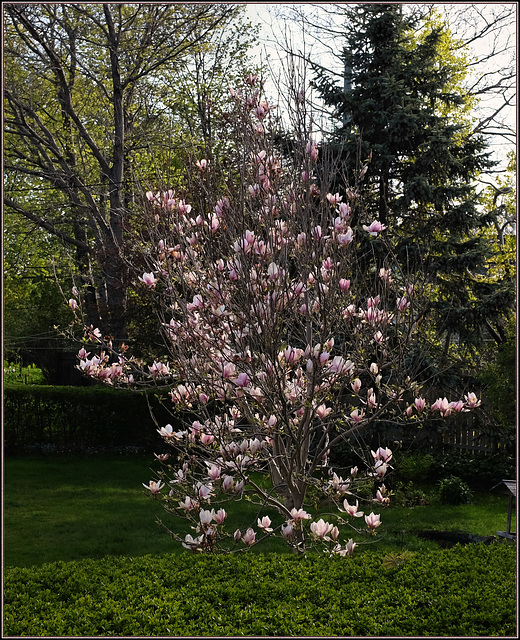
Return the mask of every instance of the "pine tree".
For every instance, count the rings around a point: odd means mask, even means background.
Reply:
[[[367,4],[353,6],[345,36],[344,62],[347,80],[344,87],[338,88],[322,70],[317,71],[316,85],[326,105],[334,109],[333,115],[337,122],[327,147],[340,162],[342,173],[352,185],[365,162],[367,167],[363,181],[357,185],[362,195],[363,209],[388,227],[403,266],[423,275],[431,290],[429,313],[439,336],[444,334],[446,348],[456,335],[463,344],[478,344],[485,334],[486,323],[501,322],[504,308],[513,305],[514,293],[509,283],[483,288],[480,281],[491,249],[490,244],[479,231],[492,222],[491,215],[479,209],[475,186],[475,177],[493,165],[482,137],[472,133],[470,110],[472,103],[462,84],[467,68],[467,60],[455,51],[453,38],[435,13],[427,15],[406,14],[399,4]]]

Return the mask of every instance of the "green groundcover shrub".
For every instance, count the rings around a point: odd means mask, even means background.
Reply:
[[[377,552],[351,558],[315,556],[303,558],[276,554],[209,557],[190,555],[147,556],[136,558],[108,557],[102,560],[47,564],[39,568],[8,568],[5,572],[4,616],[5,634],[11,636],[227,636],[231,635],[290,636],[515,636],[516,576],[515,547],[506,543],[499,543],[489,546],[473,545],[423,553],[406,553],[400,561]]]
[[[4,389],[4,447],[7,454],[41,453],[90,452],[121,450],[136,450],[151,451],[162,442],[151,417],[146,397],[142,394],[124,390],[116,390],[100,386],[87,387],[28,385],[6,385]],[[157,396],[150,394],[149,398],[154,414],[162,426],[168,422],[175,424],[174,420],[160,403]]]

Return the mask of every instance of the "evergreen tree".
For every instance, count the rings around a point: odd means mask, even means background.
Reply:
[[[481,285],[491,247],[482,229],[492,223],[492,216],[478,207],[474,181],[479,174],[492,166],[483,138],[472,133],[470,110],[473,102],[462,86],[468,61],[455,51],[454,40],[436,14],[405,13],[404,8],[395,4],[365,4],[352,7],[345,36],[345,85],[339,88],[321,69],[317,71],[316,85],[326,105],[334,108],[333,116],[337,123],[327,145],[340,164],[342,174],[354,185],[362,167],[366,163],[366,175],[356,186],[362,195],[362,209],[388,227],[403,268],[416,271],[430,287],[429,317],[433,319],[438,335],[444,334],[446,348],[456,335],[464,345],[478,344],[484,336],[486,324],[502,322],[504,308],[512,306],[514,293],[510,282]],[[353,224],[362,223],[353,212]]]

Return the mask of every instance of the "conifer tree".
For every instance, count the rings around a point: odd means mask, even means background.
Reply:
[[[492,222],[492,215],[479,209],[474,181],[479,174],[492,166],[483,137],[473,134],[471,123],[471,99],[462,87],[468,61],[455,50],[453,37],[436,15],[405,13],[404,8],[395,4],[365,4],[352,7],[345,37],[345,86],[338,87],[322,69],[317,70],[316,85],[326,105],[334,109],[335,126],[327,145],[336,158],[341,157],[343,173],[352,180],[364,163],[367,167],[363,182],[358,185],[364,210],[388,227],[402,265],[417,272],[431,287],[430,304],[425,317],[433,318],[438,335],[443,335],[446,348],[456,335],[464,346],[478,343],[486,334],[485,325],[501,323],[504,309],[513,305],[514,293],[509,283],[495,283],[494,287],[483,287],[481,281],[491,246],[480,230]]]

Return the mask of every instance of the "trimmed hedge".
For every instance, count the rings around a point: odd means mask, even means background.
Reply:
[[[119,450],[152,451],[163,442],[156,430],[144,395],[126,390],[116,390],[100,386],[93,387],[6,385],[4,389],[4,445],[6,454],[74,452],[114,451]],[[149,399],[155,415],[161,425],[175,421],[160,404],[158,397],[150,395]]]
[[[33,568],[7,568],[4,577],[4,633],[10,636],[259,636],[515,636],[515,585],[516,567],[514,546],[502,542],[491,546],[475,545],[403,556],[402,562],[389,562],[381,553],[367,554],[350,559],[315,556],[304,558],[276,554],[209,557],[188,554],[126,558],[108,557],[100,561],[60,562]]]

